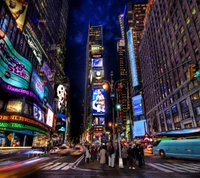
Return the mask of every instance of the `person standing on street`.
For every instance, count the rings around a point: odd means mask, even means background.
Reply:
[[[102,171],[104,171],[105,167],[106,159],[106,153],[107,155],[106,151],[106,147],[107,146],[103,145],[101,150],[99,154],[100,162]]]
[[[109,168],[110,167],[114,168],[115,164],[115,150],[113,145],[111,141],[110,144],[108,148],[109,160],[108,159],[109,164]]]
[[[132,148],[132,144],[129,144],[129,148],[127,149],[129,164],[129,169],[135,169],[134,165],[133,167],[135,156],[135,147],[133,146]]]
[[[88,165],[89,164],[89,160],[91,157],[89,145],[86,149],[85,156],[85,163],[86,161]]]
[[[138,167],[140,167],[141,168],[143,164],[143,160],[144,152],[142,146],[143,145],[138,144],[136,147],[136,157],[138,161]]]
[[[127,162],[128,152],[127,151],[127,147],[124,145],[122,149],[122,153],[123,165],[126,166]]]

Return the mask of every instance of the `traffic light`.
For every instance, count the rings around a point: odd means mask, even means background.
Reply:
[[[116,109],[119,110],[121,109],[121,104],[117,103],[119,104],[116,104]]]
[[[191,64],[190,66],[189,64],[188,73],[188,77],[190,81],[193,80],[193,79],[195,76],[197,69],[196,68],[196,64]]]

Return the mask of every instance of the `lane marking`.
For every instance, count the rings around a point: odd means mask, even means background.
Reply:
[[[165,172],[175,172],[170,170],[169,170],[155,165],[151,163],[145,163],[148,165],[155,168]]]
[[[72,167],[68,165],[64,167],[60,170],[67,170]]]
[[[173,167],[169,167],[168,165],[164,165],[159,163],[155,163],[155,165],[157,165],[163,167],[167,169],[173,170],[173,171],[185,173],[185,171],[181,170],[178,169]],[[170,166],[171,166],[171,165],[170,164]]]

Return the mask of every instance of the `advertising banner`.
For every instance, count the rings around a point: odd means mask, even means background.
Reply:
[[[53,122],[54,116],[53,110],[52,112],[48,107],[47,117],[46,120],[46,124],[50,126],[51,128],[53,126]]]
[[[52,80],[53,76],[53,75],[50,68],[49,67],[45,61],[42,66],[42,70],[50,82]]]
[[[17,24],[18,24],[18,27],[22,30],[24,23],[26,15],[28,5],[26,1],[25,3],[25,0],[5,0],[6,3],[10,11],[15,19]]]
[[[42,102],[44,98],[44,86],[41,79],[40,78],[35,70],[32,72],[31,85],[31,90],[39,97]]]
[[[57,84],[54,86],[55,94],[55,98],[58,98],[57,107],[57,113],[66,114],[67,112],[67,99],[68,95],[67,91],[67,87],[61,84]]]
[[[105,124],[105,118],[100,116],[96,116],[98,117],[93,117],[93,126],[100,125],[100,126],[104,126]]]
[[[103,83],[104,75],[104,70],[100,69],[93,69],[93,83]]]
[[[99,67],[99,68],[103,67],[103,58],[93,58],[92,61],[92,67]]]
[[[102,53],[102,47],[99,45],[91,45],[91,54],[92,56],[97,55],[101,55]]]
[[[35,104],[33,104],[33,112],[34,118],[40,120],[38,121],[44,122],[44,113],[41,109],[40,107]]]
[[[134,50],[133,38],[132,34],[132,30],[130,30],[127,32],[128,48],[129,59],[131,72],[132,83],[134,87],[138,85],[139,84],[138,81],[137,70],[135,57]]]
[[[132,102],[133,112],[134,116],[138,116],[143,114],[142,99],[142,95],[138,95],[133,97],[132,98]]]
[[[32,65],[27,59],[23,57],[19,54],[17,52],[13,47],[13,46],[7,36],[4,36],[4,38],[0,39],[0,76],[4,82],[5,82],[13,86],[20,88],[27,89],[29,88],[30,76],[32,69]]]
[[[133,137],[140,136],[144,136],[147,132],[147,127],[146,120],[142,120],[138,121],[134,121],[134,126],[132,127]]]
[[[56,130],[59,132],[65,132],[66,130],[66,122],[61,119],[62,118],[57,118],[56,126]]]
[[[104,94],[105,96],[104,89],[102,88],[93,88],[93,100],[92,105],[93,111],[93,115],[104,115],[105,113],[105,99]]]

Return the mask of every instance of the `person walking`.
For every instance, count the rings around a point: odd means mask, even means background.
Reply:
[[[106,156],[107,152],[106,151],[106,147],[107,146],[103,145],[101,150],[100,151],[99,155],[101,167],[102,171],[104,171],[106,162]]]
[[[88,165],[89,163],[89,159],[91,158],[90,149],[88,145],[85,152],[85,163],[86,161]]]
[[[122,147],[122,155],[123,165],[126,166],[127,164],[127,159],[128,155],[127,148],[125,145]]]
[[[143,145],[138,144],[136,147],[136,156],[138,163],[138,167],[140,167],[141,168],[143,164],[142,165],[144,153],[142,146]]]

